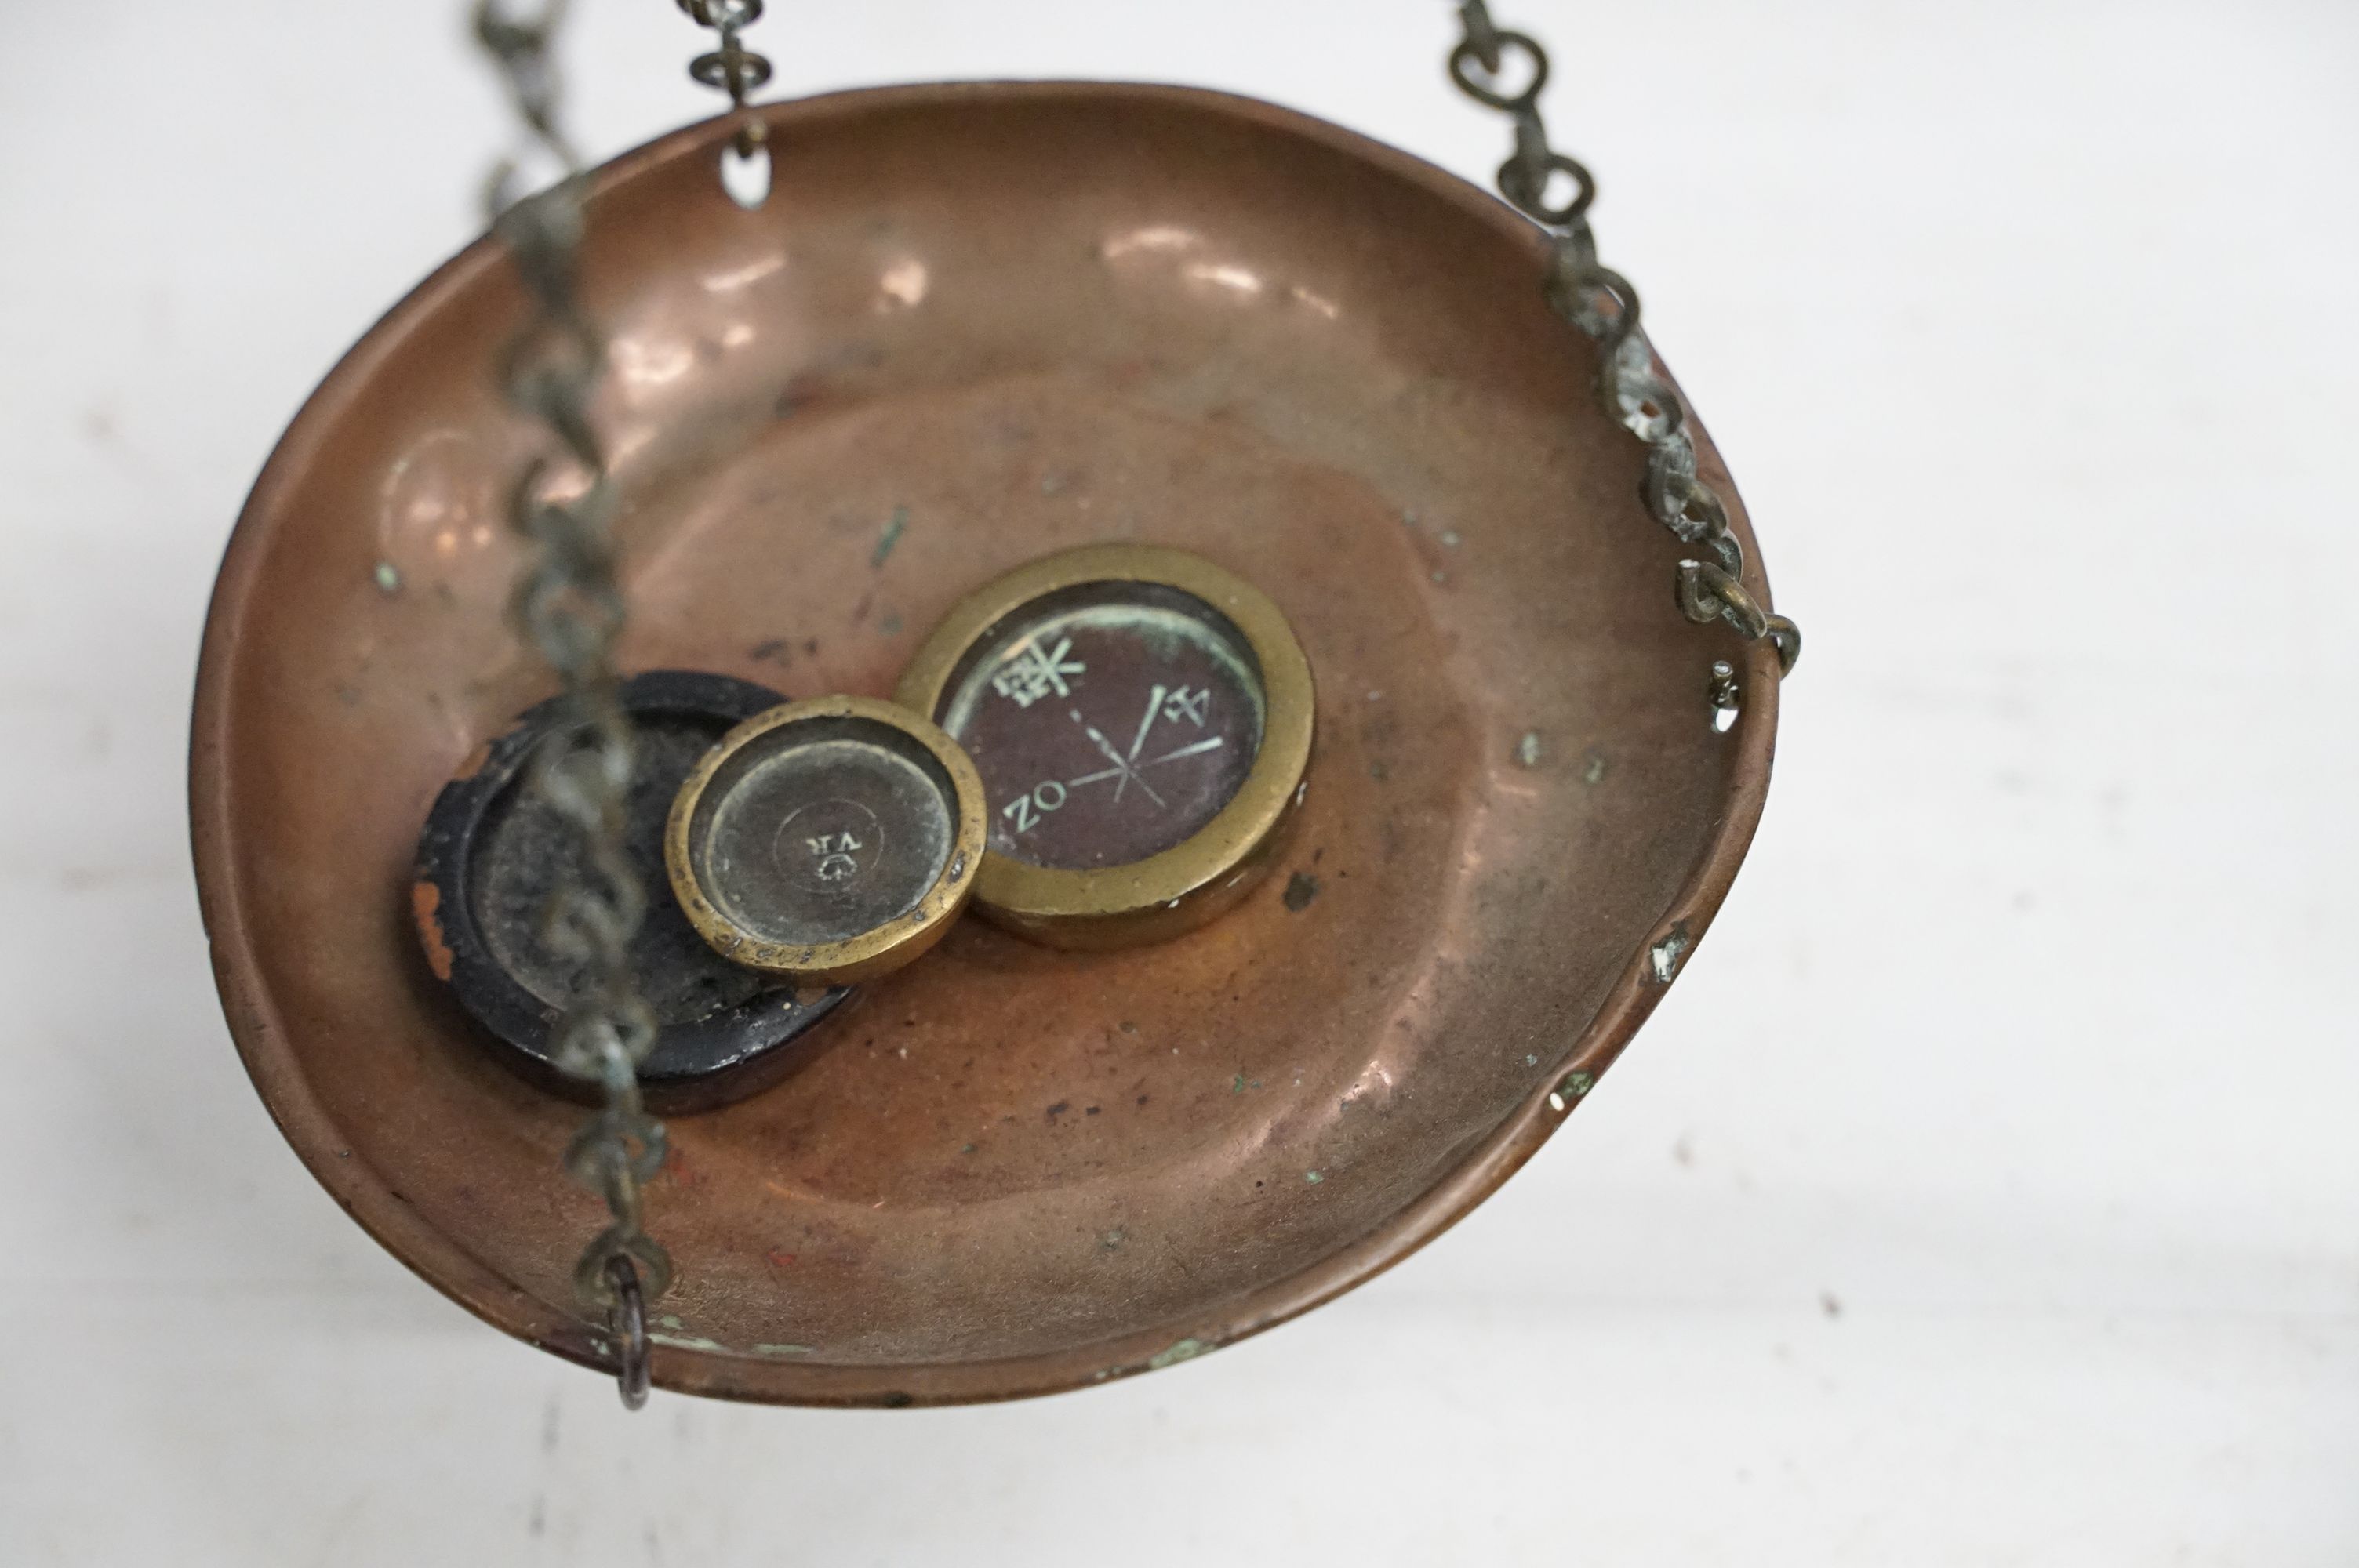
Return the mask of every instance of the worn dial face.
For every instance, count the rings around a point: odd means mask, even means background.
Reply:
[[[1019,613],[998,625],[952,681],[940,721],[975,761],[990,807],[989,848],[995,852],[1050,869],[1090,870],[1134,863],[1184,842],[1217,816],[1249,774],[1261,741],[1266,703],[1245,639],[1216,610],[1186,594],[1153,584],[1101,583]]]
[[[791,946],[844,942],[911,912],[942,872],[955,831],[951,800],[921,765],[903,752],[854,735],[788,744],[749,756],[708,793],[709,807],[701,815],[700,874],[715,903],[753,940]]]

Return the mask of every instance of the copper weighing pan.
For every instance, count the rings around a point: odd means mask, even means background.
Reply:
[[[902,1405],[1036,1395],[1172,1363],[1264,1329],[1371,1277],[1459,1218],[1535,1152],[1650,1011],[1720,903],[1755,828],[1770,768],[1777,690],[1770,645],[1686,622],[1673,600],[1675,545],[1641,504],[1642,449],[1596,409],[1593,345],[1544,307],[1542,237],[1484,194],[1399,152],[1270,105],[1171,88],[993,84],[858,92],[767,110],[777,170],[766,206],[740,211],[714,176],[726,124],[695,125],[619,158],[594,177],[586,288],[615,341],[603,416],[617,460],[633,616],[624,666],[709,668],[788,691],[885,696],[936,618],[995,573],[1067,546],[1128,539],[1192,549],[1257,584],[1283,607],[1316,672],[1321,713],[1309,795],[1277,874],[1236,913],[1171,944],[1111,954],[1051,952],[970,919],[924,961],[864,989],[777,1087],[721,1111],[679,1119],[647,1217],[680,1268],[659,1315],[654,1381],[677,1390],[785,1402]],[[225,555],[202,650],[190,758],[195,860],[228,1022],[262,1097],[312,1173],[381,1243],[470,1311],[564,1357],[603,1365],[603,1335],[577,1315],[567,1276],[603,1209],[560,1170],[579,1111],[512,1078],[440,993],[411,921],[409,857],[435,792],[549,686],[512,643],[502,609],[517,561],[502,502],[533,433],[497,401],[490,362],[521,312],[504,257],[478,243],[398,305],[323,382],[267,464]],[[1707,696],[1715,658],[1737,665],[1743,719],[1716,733]],[[1730,495],[1717,454],[1698,437],[1704,475]]]

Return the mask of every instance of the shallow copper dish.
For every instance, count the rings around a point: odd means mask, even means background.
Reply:
[[[997,84],[855,92],[769,110],[777,177],[766,207],[741,211],[713,177],[725,124],[693,126],[621,158],[597,175],[586,286],[616,341],[605,419],[618,460],[634,616],[625,665],[705,667],[814,691],[885,695],[933,621],[992,574],[1071,544],[1127,538],[1200,551],[1279,602],[1317,671],[1324,714],[1309,792],[1277,876],[1222,922],[1171,944],[1112,954],[1052,953],[973,921],[829,1025],[788,1079],[744,1104],[674,1122],[675,1160],[650,1189],[649,1223],[680,1264],[660,1317],[654,1380],[690,1392],[810,1403],[918,1404],[1036,1394],[1170,1363],[1268,1326],[1372,1276],[1458,1218],[1535,1151],[1659,998],[1730,883],[1762,807],[1777,715],[1771,652],[1683,620],[1670,589],[1679,549],[1641,508],[1641,449],[1595,409],[1593,346],[1544,308],[1540,236],[1488,197],[1400,153],[1271,106],[1167,88]],[[265,469],[224,560],[203,648],[190,761],[198,874],[229,1022],[261,1094],[313,1173],[380,1241],[471,1311],[563,1357],[603,1363],[603,1336],[577,1314],[567,1278],[602,1210],[559,1167],[579,1110],[515,1082],[470,1043],[403,925],[409,848],[440,784],[546,687],[502,622],[516,557],[500,502],[531,433],[497,402],[488,363],[520,308],[502,257],[478,244],[398,305],[326,380]],[[1745,679],[1743,719],[1716,733],[1706,693],[1722,657]]]

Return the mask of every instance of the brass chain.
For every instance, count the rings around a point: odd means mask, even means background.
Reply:
[[[499,368],[508,401],[546,426],[556,451],[529,459],[509,494],[509,522],[532,546],[509,609],[518,634],[562,679],[558,716],[532,761],[529,787],[578,834],[582,869],[561,879],[546,910],[541,935],[552,953],[580,967],[574,991],[551,1033],[551,1056],[562,1071],[600,1087],[605,1099],[567,1149],[567,1169],[605,1200],[612,1223],[588,1244],[574,1271],[574,1292],[584,1306],[603,1312],[615,1338],[619,1384],[626,1406],[642,1406],[647,1389],[646,1304],[665,1295],[673,1273],[668,1252],[643,1229],[642,1192],[665,1161],[665,1129],[644,1110],[636,1073],[656,1038],[657,1020],[636,984],[629,950],[647,898],[625,849],[625,822],[635,757],[631,723],[619,699],[613,652],[626,618],[614,571],[614,486],[589,406],[607,360],[604,336],[582,306],[578,287],[585,180],[580,157],[559,124],[560,79],[552,45],[567,0],[542,0],[535,16],[512,17],[504,0],[478,0],[476,38],[498,67],[526,133],[526,150],[555,160],[564,173],[544,190],[520,195],[517,157],[501,160],[485,193],[492,230],[505,243],[529,299],[533,316],[506,348]]]
[[[1560,317],[1600,342],[1597,396],[1607,416],[1636,436],[1649,450],[1642,495],[1650,514],[1684,544],[1709,552],[1710,558],[1682,558],[1677,568],[1677,602],[1688,620],[1701,624],[1723,621],[1747,640],[1770,639],[1781,675],[1791,671],[1799,656],[1802,637],[1792,620],[1767,611],[1743,584],[1743,547],[1731,533],[1725,503],[1700,475],[1686,406],[1658,369],[1653,351],[1640,326],[1639,297],[1627,280],[1600,264],[1587,213],[1596,193],[1594,179],[1582,163],[1551,146],[1538,103],[1550,76],[1549,57],[1534,38],[1495,26],[1485,0],[1466,0],[1459,6],[1464,35],[1450,58],[1451,75],[1462,92],[1514,119],[1516,150],[1496,174],[1499,191],[1511,204],[1550,232],[1554,247],[1545,297]],[[1550,202],[1551,189],[1568,181],[1571,189],[1562,200]],[[1511,92],[1503,85],[1512,71],[1524,84]]]
[[[765,55],[744,49],[739,32],[762,17],[765,0],[676,0],[679,9],[699,25],[719,33],[719,49],[693,59],[689,68],[690,76],[703,85],[727,92],[740,119],[734,144],[739,157],[751,157],[766,140],[767,128],[759,116],[747,112],[750,94],[766,85],[772,77],[772,64]]]

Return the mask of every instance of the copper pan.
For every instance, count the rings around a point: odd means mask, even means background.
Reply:
[[[1541,236],[1487,196],[1401,153],[1278,108],[1180,88],[990,84],[857,92],[766,110],[777,168],[767,205],[742,211],[714,178],[726,124],[690,126],[597,173],[585,286],[616,350],[603,414],[623,488],[632,622],[624,665],[723,671],[788,691],[885,696],[934,620],[978,584],[1026,559],[1091,540],[1141,540],[1201,552],[1276,599],[1310,656],[1321,706],[1309,793],[1277,873],[1235,914],[1169,945],[1104,955],[1049,952],[973,920],[812,1034],[799,1071],[752,1100],[672,1124],[677,1152],[648,1203],[681,1281],[660,1304],[654,1381],[679,1391],[816,1405],[939,1403],[1038,1394],[1169,1364],[1270,1326],[1373,1276],[1460,1217],[1533,1153],[1630,1038],[1717,909],[1755,828],[1770,768],[1777,691],[1769,648],[1682,619],[1671,589],[1678,547],[1643,511],[1640,448],[1594,406],[1593,346],[1543,306]],[[438,990],[408,919],[407,869],[435,791],[549,686],[502,622],[517,550],[501,524],[504,489],[533,436],[495,397],[490,362],[521,309],[501,254],[478,243],[429,278],[331,373],[269,460],[227,551],[209,617],[192,729],[192,819],[202,903],[230,1026],[264,1099],[316,1176],[381,1243],[470,1311],[564,1357],[603,1365],[604,1337],[573,1305],[568,1271],[602,1210],[559,1169],[579,1111],[510,1077]],[[1742,721],[1716,733],[1707,696],[1716,658],[1745,681]],[[1704,474],[1730,495],[1717,454],[1699,438]]]

